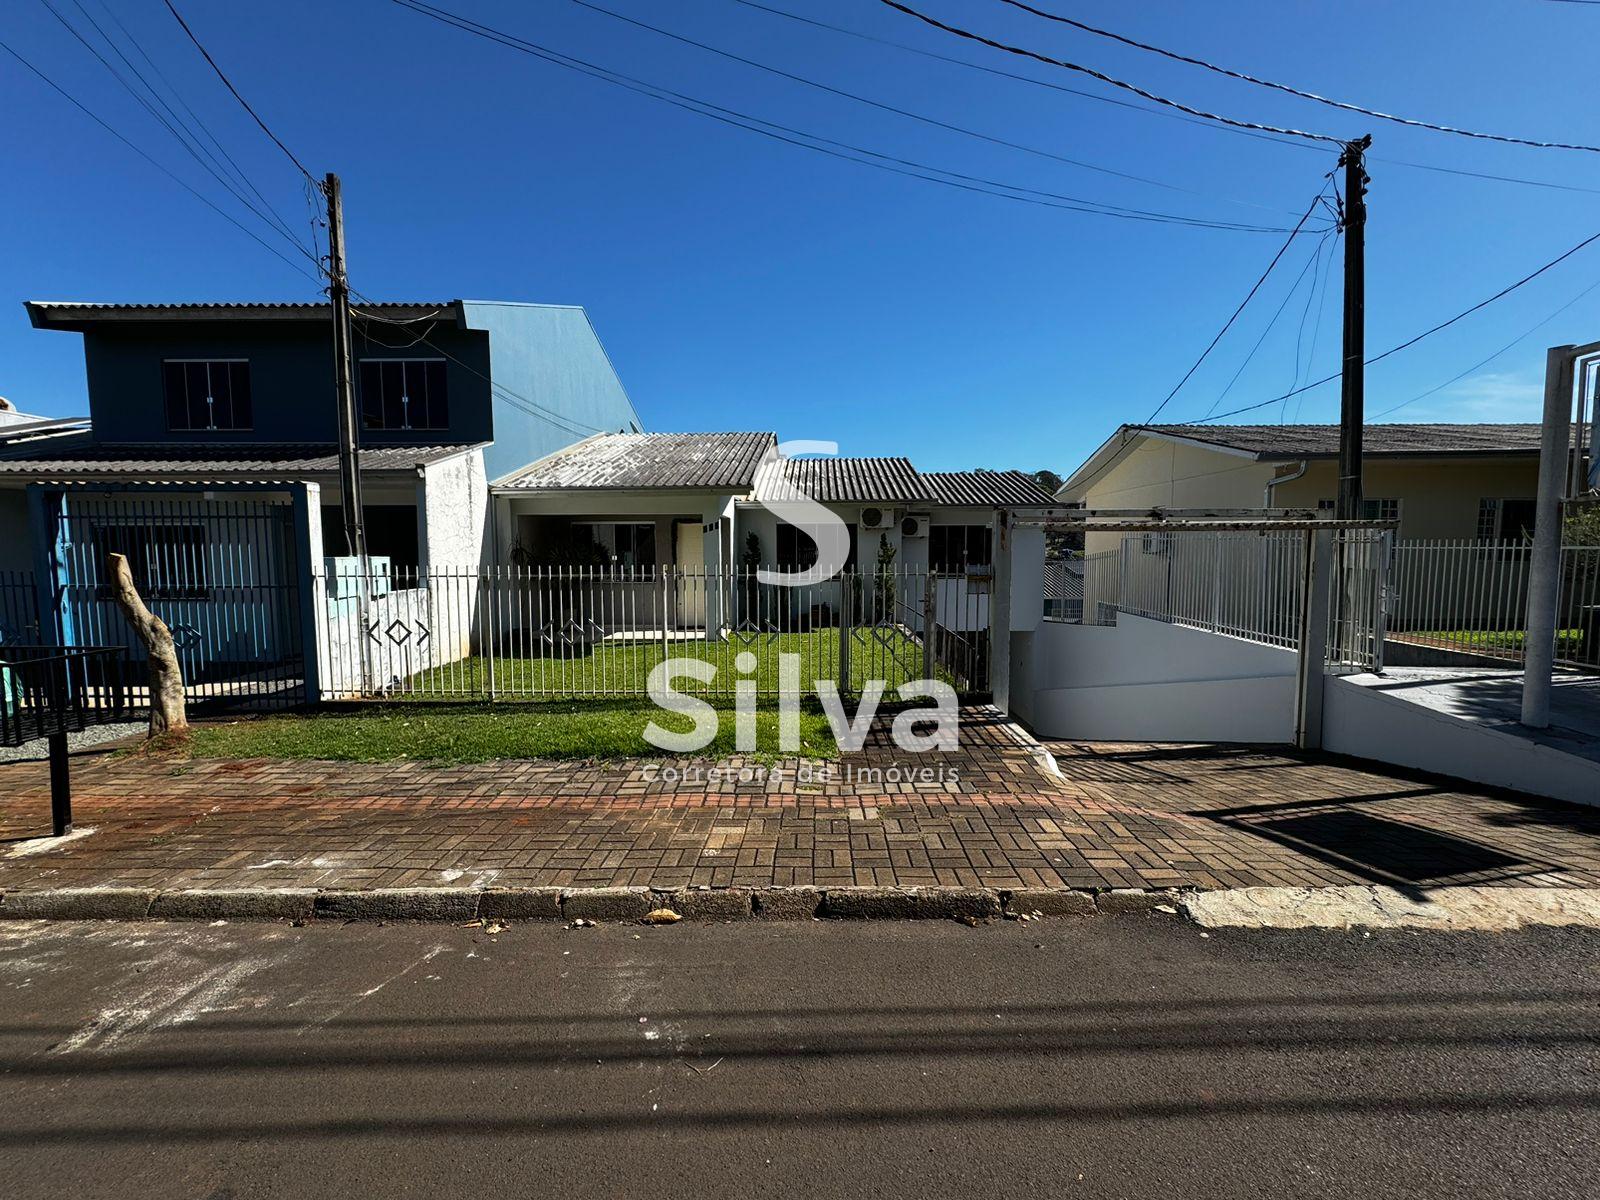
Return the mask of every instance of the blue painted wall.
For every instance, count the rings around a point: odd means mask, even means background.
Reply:
[[[489,333],[491,375],[495,383],[510,393],[493,396],[495,443],[485,453],[486,476],[491,482],[593,433],[643,431],[643,426],[583,308],[490,301],[462,301],[467,328]]]
[[[157,442],[216,444],[257,443],[334,443],[337,439],[330,326],[320,322],[208,321],[105,326],[83,333],[94,439],[104,443]],[[361,431],[363,445],[471,443],[494,437],[494,412],[489,400],[489,334],[456,328],[447,316],[425,334],[445,355],[423,345],[406,346],[412,339],[403,328],[384,326],[378,334],[385,346],[358,329],[352,346],[354,358],[446,358],[451,428],[444,431]],[[166,422],[162,361],[183,358],[245,359],[249,361],[254,428],[248,431],[169,431]]]

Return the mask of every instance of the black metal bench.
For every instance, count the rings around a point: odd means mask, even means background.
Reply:
[[[14,645],[0,647],[0,745],[17,746],[41,738],[48,740],[52,805],[52,831],[55,836],[64,836],[72,827],[68,734],[127,719],[129,715],[124,680],[125,649],[118,647],[75,647]]]

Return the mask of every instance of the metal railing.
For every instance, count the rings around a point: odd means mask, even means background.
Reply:
[[[1528,544],[1459,540],[1413,540],[1395,543],[1387,602],[1387,622],[1391,662],[1418,665],[1514,665],[1523,662],[1532,549]],[[1567,546],[1562,548],[1556,631],[1556,660],[1563,665],[1592,670],[1600,666],[1600,546]]]
[[[1088,554],[1081,560],[1082,586],[1081,623],[1113,625],[1121,613],[1140,616],[1270,645],[1299,649],[1308,536],[1302,531],[1264,530],[1239,532],[1154,532],[1123,536],[1117,549]],[[1383,640],[1382,599],[1385,534],[1366,530],[1335,533],[1326,661],[1336,669],[1371,670],[1381,662]]]
[[[688,659],[693,665],[672,684],[678,691],[732,699],[741,680],[753,681],[758,695],[813,694],[817,681],[836,681],[842,692],[859,694],[869,681],[882,679],[890,690],[914,679],[939,678],[966,695],[989,690],[988,576],[905,569],[853,571],[811,586],[792,587],[763,583],[750,568],[719,572],[658,567],[436,566],[363,576],[349,568],[315,576],[320,687],[324,698],[525,699],[646,695],[651,672],[667,658]]]
[[[15,746],[39,738],[81,730],[89,726],[124,719],[129,711],[129,693],[125,677],[125,653],[121,647],[66,647],[35,645],[8,645],[0,648],[0,745]]]

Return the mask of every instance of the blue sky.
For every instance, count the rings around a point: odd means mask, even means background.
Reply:
[[[277,0],[271,5],[182,0],[179,7],[243,92],[311,169],[343,176],[353,284],[383,299],[495,298],[584,304],[650,429],[775,428],[784,438],[834,438],[846,454],[909,454],[924,468],[1048,467],[1065,474],[1120,422],[1143,420],[1205,345],[1283,241],[1282,236],[1125,221],[996,198],[874,170],[736,130],[460,33],[383,0]],[[825,84],[1013,142],[1171,185],[1156,187],[948,132],[737,64],[565,1],[451,0],[443,6],[610,68],[781,124],[957,172],[1104,203],[1226,221],[1292,225],[1335,164],[1333,152],[1276,144],[981,73],[791,22],[728,0],[595,0],[610,8]],[[1401,128],[1231,81],[1041,21],[991,0],[915,0],[950,22],[1092,65],[1201,108],[1343,136],[1373,133],[1367,346],[1380,351],[1493,292],[1600,228],[1600,155],[1508,147]],[[119,300],[314,299],[316,286],[224,222],[0,52],[0,158],[9,166],[0,196],[0,392],[28,410],[62,415],[86,410],[79,338],[31,330],[20,305],[27,298]],[[1042,1],[1090,22],[1299,87],[1445,123],[1554,140],[1600,143],[1600,113],[1588,84],[1600,7],[1535,0],[1193,4]],[[1388,420],[1536,420],[1544,346],[1599,332],[1600,277],[1599,243],[1492,307],[1368,372],[1369,414],[1468,374]],[[1317,237],[1299,238],[1245,316],[1161,417],[1180,421],[1264,399],[1336,369],[1340,299],[1335,240],[1308,269]],[[50,0],[92,39],[84,9],[119,38],[108,5],[298,233],[309,207],[300,177],[211,76],[159,0]],[[14,0],[0,16],[0,36],[158,159],[257,228],[37,0]],[[1104,96],[1117,94],[1093,81],[954,40],[870,0],[770,0],[837,25]],[[1245,419],[1336,420],[1337,386],[1327,387]],[[1415,164],[1521,177],[1588,191],[1513,184],[1428,171]],[[1225,398],[1218,398],[1281,303],[1284,313]],[[1498,359],[1469,369],[1571,301],[1568,308]]]

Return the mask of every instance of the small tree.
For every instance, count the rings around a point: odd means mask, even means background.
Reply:
[[[1563,524],[1563,544],[1569,546],[1600,547],[1600,502],[1580,505],[1569,505]]]
[[[163,620],[148,609],[136,588],[126,556],[114,552],[107,555],[106,570],[112,596],[147,650],[149,667],[150,711],[149,737],[155,738],[168,734],[185,734],[188,728],[182,671],[170,629]]]
[[[762,564],[762,551],[759,536],[754,532],[750,532],[747,536],[740,560],[743,576],[741,588],[745,618],[753,621],[758,619],[759,591],[759,582],[756,576],[756,571]]]
[[[897,553],[896,548],[890,543],[886,533],[881,533],[875,562],[873,590],[877,619],[893,618],[896,601],[896,582],[894,572],[894,564]]]

